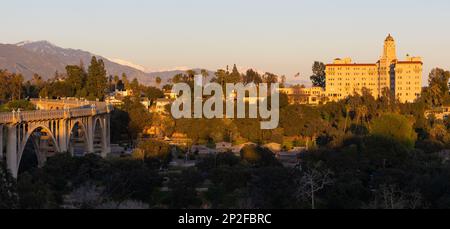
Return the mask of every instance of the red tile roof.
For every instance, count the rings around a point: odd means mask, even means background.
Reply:
[[[334,67],[347,66],[351,67],[352,66],[377,66],[376,64],[363,64],[356,63],[352,64],[327,64],[326,66]]]

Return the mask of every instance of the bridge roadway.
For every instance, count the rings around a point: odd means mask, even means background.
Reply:
[[[58,100],[40,99],[30,100],[36,106],[37,110],[33,111],[17,111],[0,113],[0,160],[6,160],[7,165],[14,177],[18,176],[21,161],[27,144],[34,146],[38,160],[38,165],[41,167],[49,156],[49,148],[52,148],[51,152],[58,153],[62,153],[67,152],[73,155],[95,153],[104,157],[111,151],[110,142],[110,113],[113,109],[112,105],[101,102],[95,102],[70,99]]]

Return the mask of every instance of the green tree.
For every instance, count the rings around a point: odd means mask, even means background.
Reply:
[[[242,78],[241,75],[238,70],[236,64],[234,64],[232,71],[227,78],[227,83],[237,84],[238,83],[242,82]]]
[[[257,84],[263,83],[262,82],[262,78],[259,73],[253,70],[254,69],[248,69],[246,73],[243,78],[243,83],[246,84],[252,83]]]
[[[450,72],[439,68],[434,68],[429,75],[429,86],[425,89],[421,99],[425,99],[426,103],[432,106],[437,107],[450,104],[449,86]]]
[[[172,79],[172,83],[174,84],[181,83],[183,80],[183,74],[176,74]]]
[[[215,79],[213,79],[213,83],[214,82],[221,84],[224,87],[226,83],[230,83],[228,81],[228,77],[229,73],[222,69],[220,69],[215,72]]]
[[[185,81],[188,82],[193,82],[195,77],[197,74],[198,73],[194,70],[187,70],[186,72]]]
[[[252,145],[248,145],[243,148],[240,153],[241,153],[241,158],[248,163],[256,167],[263,167],[280,166],[280,164],[278,161],[275,157],[274,153],[272,152],[268,149],[258,146]]]
[[[103,60],[99,60],[94,56],[93,55],[91,62],[91,64],[88,69],[88,75],[86,84],[86,88],[88,93],[88,96],[92,99],[99,99],[101,100],[105,98],[107,87],[108,89],[108,83],[106,71],[105,66]]]
[[[133,154],[133,158],[139,160],[150,163],[150,164],[157,163],[158,165],[162,165],[167,166],[170,162],[172,158],[170,145],[162,141],[150,140],[148,141],[143,141],[139,143],[138,148]]]
[[[122,75],[122,82],[124,85],[125,90],[129,90],[131,89],[129,80],[126,74],[124,72]]]
[[[83,68],[84,67],[73,65],[67,65],[66,68],[67,79],[66,82],[73,88],[72,95],[73,96],[81,97],[87,95],[82,95],[84,90],[87,79],[87,74]]]
[[[48,82],[46,86],[40,91],[39,95],[42,97],[56,98],[65,97],[69,97],[73,96],[73,90],[72,86],[65,81],[63,80],[58,80],[56,81],[52,81]]]
[[[384,114],[373,121],[371,132],[372,135],[386,138],[395,140],[411,148],[413,148],[417,139],[417,135],[413,127],[413,122],[404,116],[397,114]]]
[[[20,74],[13,74],[10,82],[11,92],[11,98],[14,100],[20,100],[22,97],[23,83],[24,79],[22,75]]]
[[[326,67],[324,63],[316,61],[317,62],[314,62],[312,69],[313,74],[310,78],[312,82],[313,86],[325,88],[326,86],[326,75],[325,71]]]
[[[144,95],[148,98],[153,102],[157,99],[162,98],[164,98],[164,92],[158,88],[152,87],[145,87],[143,90]]]
[[[120,79],[118,75],[114,75],[113,79],[114,85],[115,83],[116,87]]]
[[[4,70],[0,69],[0,81],[4,83],[1,83],[0,86],[0,100],[4,100],[8,97],[9,93],[9,88],[7,84],[8,80],[8,74],[6,70]]]
[[[20,109],[22,111],[28,111],[35,110],[35,105],[30,102],[26,100],[14,100],[12,101],[11,101],[2,106],[0,106],[0,111],[3,112],[9,112],[11,111]]]
[[[141,88],[138,80],[135,77],[135,80],[134,78],[130,84],[130,89],[132,90],[133,94],[134,97],[139,98],[141,97]]]
[[[272,73],[266,72],[263,76],[263,83],[269,84],[268,85],[269,88],[272,86],[270,85],[278,82],[278,80],[279,77],[278,76]]]
[[[124,104],[121,109],[129,114],[130,121],[129,124],[128,129],[130,136],[131,139],[137,139],[138,135],[142,133],[147,126],[151,124],[151,115],[147,109],[141,104],[139,100],[129,98],[125,98],[123,102],[124,102]]]

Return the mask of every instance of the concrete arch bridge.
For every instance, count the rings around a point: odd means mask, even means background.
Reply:
[[[48,158],[58,153],[63,153],[67,152],[74,156],[82,156],[88,154],[94,153],[105,157],[111,151],[110,142],[110,113],[113,109],[112,105],[101,102],[94,102],[71,99],[58,100],[40,99],[30,100],[36,107],[37,111],[16,111],[5,113],[0,113],[0,160],[6,160],[7,167],[9,168],[13,176],[17,178],[25,150],[31,147],[35,149],[38,166],[42,166]]]

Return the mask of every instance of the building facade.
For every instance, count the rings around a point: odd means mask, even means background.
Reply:
[[[336,101],[341,100],[356,94],[362,95],[364,90],[368,90],[376,98],[380,97],[389,93],[396,96],[399,101],[403,103],[409,102],[412,103],[420,96],[422,88],[422,83],[423,63],[421,57],[413,57],[407,56],[406,60],[402,61],[397,59],[395,39],[390,34],[384,41],[383,53],[380,59],[375,63],[353,63],[351,58],[335,59],[333,63],[326,65],[326,95],[330,101]]]
[[[287,95],[288,96],[289,104],[315,105],[319,105],[320,103],[325,101],[324,100],[325,92],[323,88],[319,87],[314,87],[308,88],[297,86],[298,87],[281,88],[280,87],[279,92]]]

